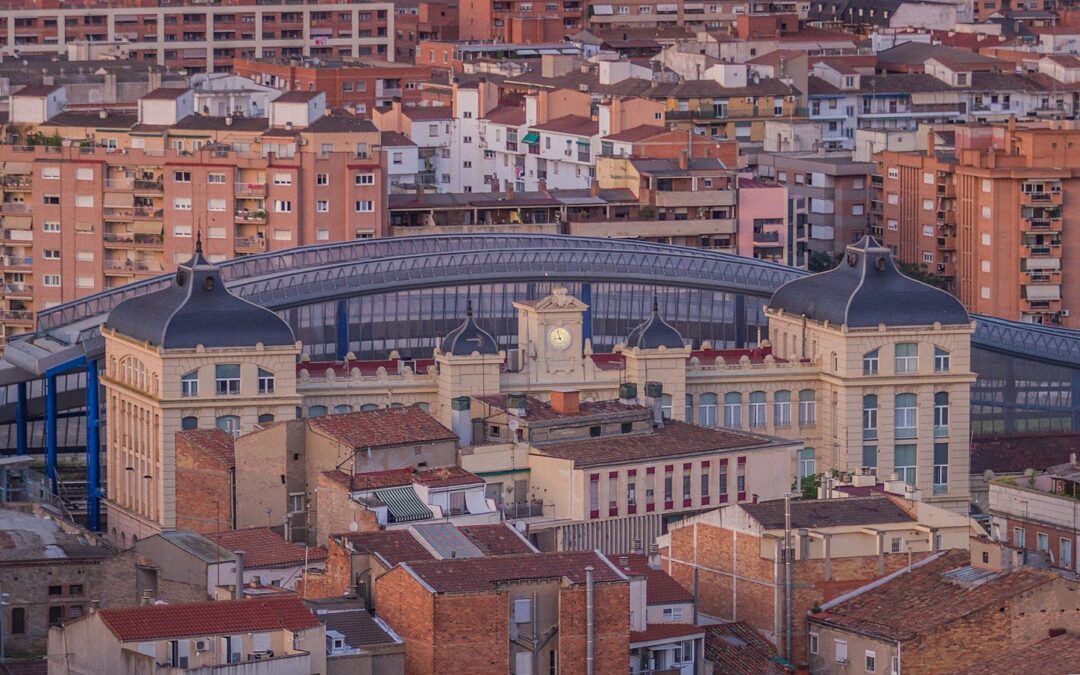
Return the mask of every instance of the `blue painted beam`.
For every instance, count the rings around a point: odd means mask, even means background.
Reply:
[[[100,500],[101,496],[100,483],[99,401],[98,378],[98,360],[89,360],[86,369],[86,449],[87,455],[86,470],[87,492],[87,528],[93,531],[100,531]]]
[[[17,391],[16,412],[16,441],[17,455],[26,455],[28,451],[27,428],[27,386],[25,382],[19,382],[16,387]]]
[[[53,494],[58,494],[57,453],[57,426],[56,375],[46,375],[46,427],[45,431],[46,439],[46,476],[49,482],[50,489]]]

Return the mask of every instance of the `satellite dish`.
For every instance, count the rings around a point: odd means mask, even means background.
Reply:
[[[519,427],[519,420],[515,418],[511,417],[508,422],[508,426],[511,431],[516,432]]]
[[[521,521],[517,521],[514,526],[518,531],[519,533],[524,534],[526,530],[525,522]]]
[[[352,521],[349,526],[350,531],[353,532],[357,532],[359,528],[359,526],[357,522],[356,521]]]

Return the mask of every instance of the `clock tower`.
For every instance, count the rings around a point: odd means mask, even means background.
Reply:
[[[515,301],[513,306],[517,309],[519,346],[522,350],[524,367],[532,383],[554,383],[571,379],[578,381],[583,377],[583,314],[589,306],[568,294],[566,287],[555,287],[550,296],[534,301]]]

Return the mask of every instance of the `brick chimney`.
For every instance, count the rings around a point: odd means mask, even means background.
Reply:
[[[680,170],[685,171],[689,168],[688,150],[680,150],[678,164]]]
[[[553,390],[551,393],[551,405],[554,410],[561,414],[573,414],[579,412],[580,408],[580,393],[576,390]]]
[[[594,197],[599,197],[600,193],[600,188],[598,183],[596,179],[593,179],[590,185],[590,196],[596,198]]]
[[[508,180],[505,183],[505,199],[509,200],[513,198],[514,194],[514,189],[512,181]]]

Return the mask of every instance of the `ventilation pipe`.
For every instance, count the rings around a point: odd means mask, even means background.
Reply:
[[[235,581],[234,598],[237,599],[243,599],[244,595],[244,551],[233,551],[236,558],[235,569],[236,577]]]
[[[466,396],[462,396],[451,399],[451,429],[458,438],[461,447],[470,447],[473,443],[473,432],[471,414],[471,399]]]

